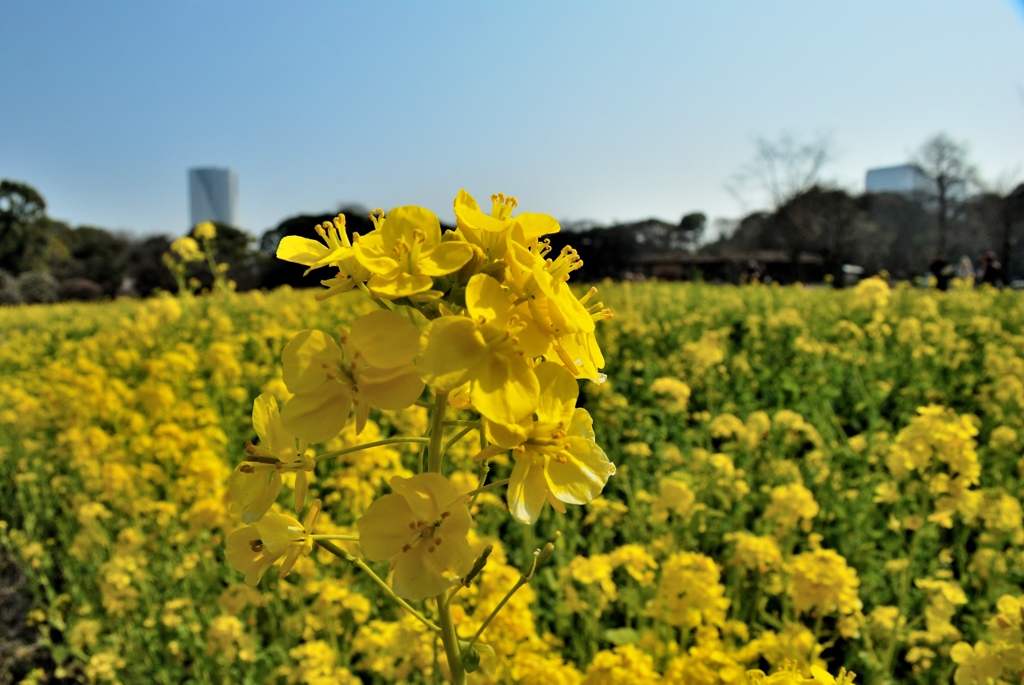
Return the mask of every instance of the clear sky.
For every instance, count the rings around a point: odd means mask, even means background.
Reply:
[[[481,198],[498,191],[518,196],[521,210],[546,212],[564,220],[628,220],[654,216],[673,221],[695,209],[716,217],[738,217],[744,209],[723,186],[751,157],[756,136],[831,134],[838,158],[824,173],[853,190],[862,190],[866,167],[902,163],[925,139],[941,131],[968,143],[973,160],[989,179],[1024,167],[1024,11],[1019,0],[927,0],[655,2],[346,2],[5,0],[0,45],[0,177],[29,182],[46,196],[51,216],[73,223],[176,236],[188,229],[187,168],[194,166],[231,166],[240,176],[240,226],[257,235],[295,213],[332,211],[345,202],[376,206],[423,204],[450,221],[452,200],[461,186]]]

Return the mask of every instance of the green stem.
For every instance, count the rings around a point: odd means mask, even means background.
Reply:
[[[529,582],[528,578],[521,575],[515,584],[506,594],[481,625],[473,636],[469,641],[462,653],[467,653],[478,640],[488,625],[496,616],[504,606],[521,587]]]
[[[448,392],[438,392],[435,397],[435,401],[432,409],[428,447],[428,465],[427,470],[431,472],[440,473],[443,459],[443,450],[442,445],[444,424],[449,394]]]
[[[476,489],[467,493],[472,496],[474,500],[480,493],[492,488],[499,487],[507,484],[511,480],[507,478],[505,479],[501,479],[479,487]],[[471,500],[470,505],[471,506],[473,502]]]
[[[314,540],[331,540],[354,541],[358,541],[360,537],[352,535],[328,534],[315,534],[308,537]]]
[[[445,443],[442,449],[442,454],[445,454],[456,443],[469,433],[476,429],[471,425],[470,427],[466,427]]]
[[[320,455],[315,458],[315,462],[319,463],[328,459],[334,458],[358,451],[375,447],[392,444],[403,443],[424,443],[428,442],[428,438],[416,437],[395,437],[372,442]]]
[[[463,685],[465,681],[465,672],[459,646],[458,638],[452,618],[450,608],[444,601],[444,593],[436,597],[438,612],[438,619],[441,629],[441,637],[447,658],[451,677],[451,682],[456,685]]]
[[[444,425],[449,427],[456,426],[466,426],[477,427],[481,426],[481,421],[477,420],[445,420]]]
[[[347,560],[367,573],[388,595],[420,621],[429,629],[434,632],[440,634],[442,629],[428,619],[404,600],[396,595],[390,586],[382,579],[362,560],[349,554],[329,541],[318,539],[316,544],[339,558]]]
[[[357,287],[382,309],[394,311],[393,307],[385,301],[372,295],[365,283],[358,283]]]

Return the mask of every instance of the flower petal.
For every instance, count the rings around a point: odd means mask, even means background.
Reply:
[[[509,316],[512,310],[512,303],[500,284],[493,278],[485,274],[477,274],[472,277],[467,285],[465,297],[469,314],[474,321],[482,320],[500,329],[505,328],[508,324]]]
[[[298,236],[286,236],[279,243],[276,253],[277,258],[282,260],[309,266],[314,264],[330,253],[329,248],[317,241]]]
[[[600,494],[611,475],[615,473],[615,468],[603,451],[595,442],[577,437],[568,437],[569,449],[560,454],[566,459],[562,461],[552,458],[548,463],[545,473],[548,488],[557,499],[570,504],[586,504]]]
[[[473,370],[471,389],[471,397],[474,407],[489,420],[506,424],[515,424],[532,415],[536,409],[539,398],[539,385],[534,371],[522,356],[490,353]]]
[[[441,594],[450,584],[441,567],[434,563],[426,541],[422,541],[405,551],[400,551],[394,562],[394,571],[391,582],[392,588],[399,597],[414,601],[420,601]]]
[[[358,379],[358,391],[362,400],[377,408],[385,410],[397,410],[411,406],[420,396],[425,386],[416,367],[410,364],[395,368],[370,368],[360,373]]]
[[[579,387],[574,375],[562,366],[552,362],[545,362],[538,365],[534,370],[536,374],[540,389],[540,394],[536,412],[540,421],[555,423],[561,421],[568,427],[573,417],[579,393]]]
[[[365,363],[372,367],[391,368],[411,363],[418,352],[420,332],[416,325],[401,315],[392,311],[378,310],[362,316],[353,324],[346,340],[346,347],[359,355]]]
[[[440,223],[436,215],[428,209],[416,206],[402,206],[394,208],[387,212],[385,221],[381,231],[385,249],[389,250],[403,238],[409,246],[417,238],[414,234],[419,233],[423,242],[421,250],[425,252],[429,251],[441,242],[441,232]]]
[[[440,276],[456,271],[466,264],[473,255],[473,248],[467,243],[450,241],[439,244],[428,254],[423,255],[417,262],[417,271],[428,276]]]
[[[282,412],[282,421],[285,428],[301,439],[310,443],[320,443],[325,442],[336,436],[342,429],[347,421],[351,408],[352,394],[350,389],[333,380],[324,384],[314,392],[295,395],[285,406]]]
[[[341,349],[329,334],[318,330],[306,330],[301,332],[288,343],[282,352],[283,379],[290,392],[297,394],[314,391],[327,380],[329,373],[341,363],[342,359]]]
[[[538,458],[533,452],[517,455],[508,486],[507,495],[509,510],[513,517],[522,523],[531,524],[536,523],[545,502],[545,497],[548,488],[544,476],[543,460]]]
[[[399,553],[404,546],[414,541],[416,533],[411,532],[410,524],[415,524],[416,516],[405,498],[397,494],[389,494],[381,497],[373,502],[356,522],[360,540],[360,546],[365,556],[372,561],[381,561],[389,559]]]
[[[548,215],[537,213],[525,212],[512,217],[522,230],[522,235],[527,241],[532,242],[541,236],[556,233],[560,231],[560,226],[557,220]]]
[[[444,316],[431,322],[421,338],[417,367],[424,381],[434,386],[440,391],[451,391],[468,380],[471,371],[487,353],[487,346],[475,323],[468,318],[456,316]]]

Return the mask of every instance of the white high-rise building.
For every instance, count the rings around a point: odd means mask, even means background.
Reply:
[[[918,165],[910,164],[869,169],[866,175],[866,184],[865,189],[867,193],[877,193],[888,192],[909,195],[914,195],[918,194],[927,195],[935,193],[935,183],[925,175]]]
[[[936,181],[928,177],[920,167],[915,164],[902,165],[869,169],[866,174],[865,193],[893,193],[916,197],[929,202],[934,201],[938,194]],[[946,191],[947,199],[960,202],[967,199],[967,183],[961,179],[948,183]]]
[[[231,169],[207,167],[189,169],[189,181],[191,216],[191,225],[207,221],[236,226],[238,210],[238,183],[237,176]]]

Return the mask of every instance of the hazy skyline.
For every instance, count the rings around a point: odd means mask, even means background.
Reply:
[[[50,216],[76,224],[177,236],[188,229],[188,168],[225,165],[239,174],[239,225],[257,236],[289,215],[335,210],[345,202],[386,208],[399,204],[423,204],[450,222],[452,200],[461,186],[481,199],[497,191],[518,196],[521,210],[545,212],[561,220],[633,220],[653,216],[674,222],[691,210],[717,217],[739,217],[745,210],[725,189],[725,182],[751,159],[756,136],[831,134],[837,158],[823,173],[853,191],[862,191],[866,168],[903,163],[924,140],[941,131],[969,144],[972,159],[989,180],[1024,167],[1024,4],[1019,0],[826,3],[807,1],[702,3],[652,2],[399,3],[129,2],[79,3],[23,0],[5,3],[5,18],[13,28],[1,43],[0,177],[29,182],[45,196]]]

